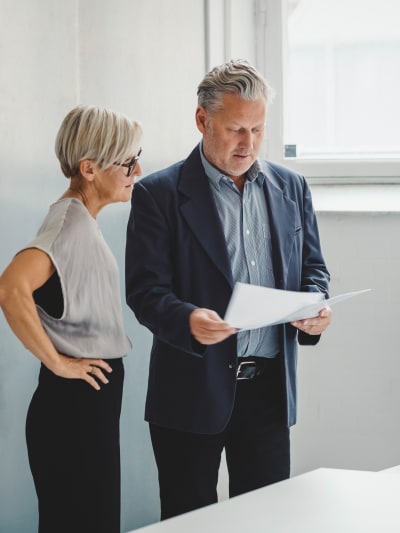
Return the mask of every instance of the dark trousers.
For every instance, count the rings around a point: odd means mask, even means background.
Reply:
[[[284,414],[283,391],[278,358],[269,361],[264,375],[250,380],[237,381],[237,394],[231,419],[223,433],[212,435],[193,434],[164,428],[150,424],[150,431],[154,453],[158,469],[161,506],[161,519],[165,519],[217,502],[217,482],[222,450],[225,449],[229,478],[229,495],[232,497],[288,478],[290,474],[290,449],[289,432]]]
[[[39,377],[39,383],[31,401],[27,417],[26,432],[29,460],[39,502],[39,533],[120,533],[120,466],[119,427],[124,371],[122,359],[108,360],[114,371],[107,376],[110,382],[97,391],[82,380],[65,379],[56,376],[42,365]]]

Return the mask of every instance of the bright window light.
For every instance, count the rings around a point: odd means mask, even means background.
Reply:
[[[285,93],[284,134],[285,156],[303,159],[385,159],[400,158],[400,0],[288,0],[287,21],[288,60]]]

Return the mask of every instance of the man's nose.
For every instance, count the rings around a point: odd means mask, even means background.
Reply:
[[[254,134],[249,130],[247,131],[243,131],[241,136],[240,141],[241,146],[248,148],[252,147],[254,142]]]

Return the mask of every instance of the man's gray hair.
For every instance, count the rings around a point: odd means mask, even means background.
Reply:
[[[255,100],[264,97],[267,103],[271,103],[274,92],[262,75],[252,66],[245,60],[231,60],[225,64],[215,67],[207,74],[199,85],[197,90],[198,100],[198,105],[203,107],[208,112],[213,113],[221,109],[223,95],[227,93],[237,94],[242,98],[246,100]]]

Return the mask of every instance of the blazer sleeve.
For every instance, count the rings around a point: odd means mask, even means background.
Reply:
[[[301,282],[301,290],[305,292],[324,292],[325,298],[329,298],[329,286],[330,276],[324,260],[321,248],[318,226],[316,217],[312,202],[311,192],[304,177],[302,177],[303,181],[303,227],[304,235],[302,255]],[[300,345],[316,345],[320,339],[321,335],[309,335],[300,330],[298,333],[298,341]]]
[[[126,293],[127,303],[140,323],[145,326],[160,340],[180,350],[199,356],[203,355],[205,348],[192,337],[189,325],[189,315],[197,306],[179,299],[173,291],[173,257],[172,220],[168,213],[174,210],[174,206],[168,208],[167,194],[162,198],[162,191],[159,187],[157,197],[153,195],[149,187],[139,181],[135,186],[132,197],[132,206],[127,229],[126,258],[125,270],[126,274]]]

